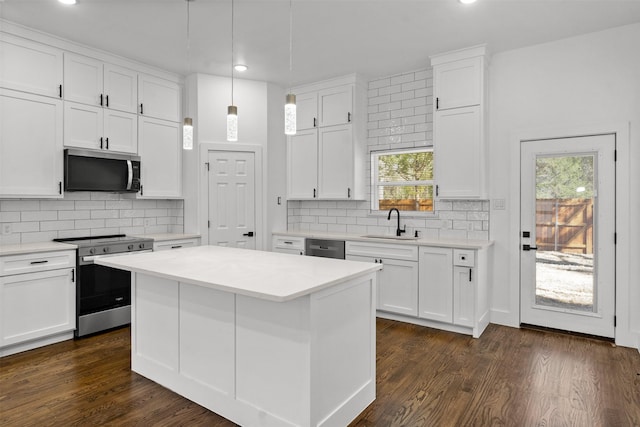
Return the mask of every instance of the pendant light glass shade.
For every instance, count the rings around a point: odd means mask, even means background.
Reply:
[[[238,124],[237,107],[233,105],[228,106],[227,123],[227,140],[231,142],[238,141]]]
[[[188,150],[193,149],[193,123],[192,118],[186,117],[183,124],[183,149]]]
[[[285,135],[296,135],[296,96],[293,94],[287,94],[284,112],[285,124]]]

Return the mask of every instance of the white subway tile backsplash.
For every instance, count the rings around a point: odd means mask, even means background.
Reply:
[[[58,233],[57,231],[47,231],[43,232],[26,232],[21,234],[21,243],[29,243],[46,241],[50,241],[57,237]]]
[[[0,202],[0,211],[33,211],[40,210],[40,205],[39,201],[29,200],[4,200]]]
[[[389,78],[383,78],[381,79],[373,80],[369,82],[369,89],[373,89],[385,87],[390,85],[391,83],[391,79]]]
[[[115,218],[119,218],[119,210],[92,210],[91,213],[91,219],[96,219]]]
[[[396,84],[396,85],[384,87],[379,89],[378,92],[379,95],[389,95],[401,92],[402,90],[402,85],[400,84]]]
[[[40,223],[40,230],[43,231],[66,230],[71,230],[75,229],[75,222],[72,220],[68,220],[64,221],[44,221]]]
[[[409,73],[402,74],[400,75],[392,76],[390,82],[391,85],[401,84],[405,83],[412,82],[415,80],[415,75],[414,71]]]
[[[16,211],[14,212],[0,212],[0,222],[19,222],[20,220],[20,212]]]
[[[54,210],[59,211],[66,210],[70,211],[75,209],[75,202],[71,200],[40,200],[40,209],[44,211],[52,211]]]
[[[132,219],[130,218],[120,218],[116,219],[106,219],[105,223],[105,227],[111,228],[116,227],[130,227],[132,224]]]
[[[83,211],[59,211],[58,214],[58,219],[62,220],[73,219],[90,219],[91,214],[91,210],[85,210]]]
[[[99,200],[89,200],[87,201],[81,200],[75,202],[75,209],[78,210],[86,210],[101,209],[105,209],[105,201]]]
[[[133,204],[132,200],[111,200],[105,202],[105,208],[108,209],[116,209],[120,210],[127,209],[132,209]]]

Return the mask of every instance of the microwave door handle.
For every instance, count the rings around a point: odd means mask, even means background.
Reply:
[[[132,163],[131,160],[127,160],[128,176],[127,182],[127,186],[126,188],[127,190],[131,190],[132,185],[133,173]]]

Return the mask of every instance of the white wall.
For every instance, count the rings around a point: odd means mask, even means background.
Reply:
[[[519,239],[519,164],[517,156],[519,145],[517,135],[525,131],[530,134],[546,128],[577,129],[600,125],[630,124],[630,150],[625,158],[619,158],[618,167],[628,172],[617,186],[627,193],[617,195],[629,207],[627,212],[618,212],[624,217],[630,215],[633,220],[640,210],[639,173],[637,166],[640,160],[638,127],[640,123],[640,23],[498,54],[492,57],[490,67],[490,197],[507,199],[507,210],[491,210],[490,220],[491,239],[495,240],[492,310],[492,322],[515,326],[519,324],[519,284],[518,279]],[[615,334],[627,341],[624,345],[637,346],[640,328],[640,281],[630,279],[640,277],[640,263],[630,262],[618,272],[618,298],[618,327]],[[618,222],[618,259],[629,259],[629,241],[636,242],[640,237],[638,223],[632,220],[627,230]]]

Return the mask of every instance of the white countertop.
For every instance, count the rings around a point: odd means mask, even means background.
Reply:
[[[379,270],[383,267],[377,264],[313,257],[303,257],[277,253],[215,246],[200,246],[158,252],[116,256],[95,260],[97,264],[202,286],[243,295],[280,302],[291,300],[320,290],[359,276]]]
[[[337,233],[309,231],[273,231],[272,235],[312,238],[318,238],[365,242],[408,245],[468,249],[484,249],[493,245],[493,241],[464,239],[439,239],[429,238],[407,239],[381,238],[365,237],[359,234]]]
[[[156,242],[165,241],[186,239],[199,238],[202,236],[198,234],[174,233],[157,233],[153,234],[135,234],[130,236],[134,237],[151,238]]]
[[[75,250],[78,246],[71,244],[49,241],[45,241],[43,242],[39,242],[19,244],[0,245],[0,256],[13,255],[32,253],[46,252],[68,250]]]

